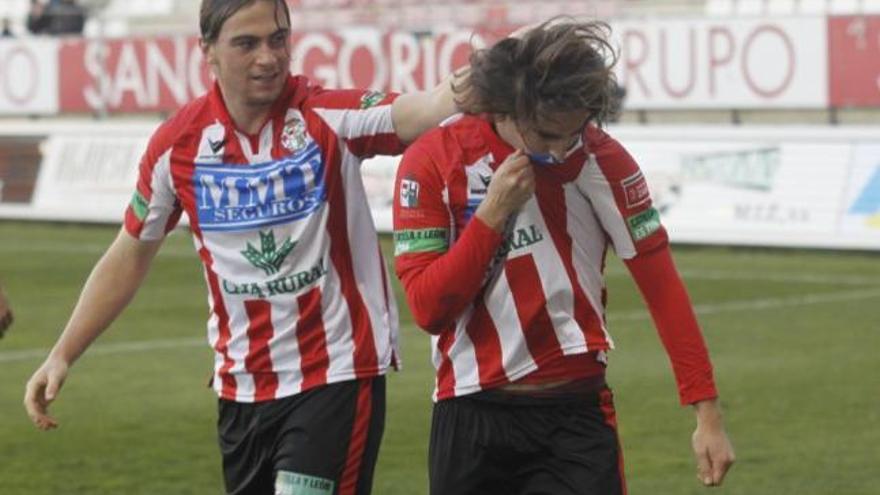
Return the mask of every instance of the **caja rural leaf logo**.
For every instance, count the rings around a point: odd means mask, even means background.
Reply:
[[[282,264],[286,258],[294,248],[297,243],[288,238],[280,247],[277,247],[274,232],[270,230],[267,232],[260,232],[260,237],[261,247],[259,250],[250,243],[247,243],[247,249],[240,252],[252,265],[265,271],[267,275],[272,275],[278,273]]]

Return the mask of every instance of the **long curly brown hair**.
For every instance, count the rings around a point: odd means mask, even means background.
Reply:
[[[602,125],[618,111],[620,92],[612,69],[617,60],[617,54],[608,40],[611,30],[609,25],[601,21],[578,22],[570,18],[562,17],[552,19],[526,32],[520,37],[505,38],[488,48],[475,51],[471,56],[469,74],[453,86],[459,108],[469,113],[489,113],[509,116],[520,122],[533,122],[557,113],[583,110],[587,112],[589,121]]]

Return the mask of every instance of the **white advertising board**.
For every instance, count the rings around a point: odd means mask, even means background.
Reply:
[[[880,144],[857,145],[853,151],[853,159],[852,172],[844,194],[841,212],[842,216],[839,226],[838,234],[845,237],[872,238],[880,245]]]
[[[609,129],[641,165],[672,241],[689,243],[858,249],[880,250],[880,128],[704,127],[656,127],[620,126]],[[67,124],[50,131],[43,146],[43,158],[32,200],[27,204],[0,204],[0,218],[22,218],[119,223],[136,184],[138,160],[155,124]],[[400,157],[378,157],[363,163],[362,172],[376,227],[384,233],[392,230],[391,209],[394,199],[394,175]],[[15,132],[33,136],[35,130],[16,124]]]
[[[694,243],[868,249],[880,250],[880,138],[880,130],[755,128],[722,129],[700,128],[655,129],[621,128],[612,131],[641,165],[673,241]]]
[[[0,115],[53,115],[59,112],[58,40],[49,39],[32,39],[26,40],[0,39]]]
[[[621,54],[616,68],[618,82],[627,89],[625,107],[631,109],[823,108],[828,107],[828,37],[827,20],[823,17],[810,18],[736,19],[732,20],[695,18],[691,19],[636,21],[619,21],[612,24],[614,40]]]
[[[110,132],[85,136],[77,133],[60,133],[49,137],[44,146],[44,158],[33,201],[34,208],[57,219],[66,218],[103,222],[121,222],[125,209],[133,193],[137,179],[139,160],[146,146],[148,136]]]

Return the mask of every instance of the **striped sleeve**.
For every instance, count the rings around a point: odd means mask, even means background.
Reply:
[[[583,187],[618,255],[625,263],[639,288],[652,316],[655,326],[672,364],[682,405],[717,397],[712,368],[707,350],[686,289],[676,269],[669,250],[667,234],[653,205],[647,182],[639,167],[622,145],[599,129],[592,128],[588,132],[590,159],[578,182],[579,187]]]
[[[308,105],[332,130],[337,136],[345,141],[350,151],[360,158],[367,158],[377,155],[400,155],[407,146],[399,139],[393,124],[392,115],[392,103],[399,95],[366,90],[332,90],[316,92],[309,100]]]
[[[501,244],[502,236],[486,225],[477,217],[472,218],[456,239],[450,231],[451,215],[442,197],[446,184],[433,162],[440,154],[423,147],[421,138],[404,153],[398,172],[395,189],[398,193],[393,207],[396,268],[396,272],[404,287],[410,308],[418,325],[430,333],[437,334],[453,326],[454,322],[477,297],[490,262]],[[425,137],[439,137],[439,132]]]
[[[604,229],[609,236],[615,251],[620,258],[626,260],[662,247],[668,243],[668,235],[661,222],[658,210],[654,207],[647,181],[636,162],[620,143],[598,129],[591,129],[588,148],[590,152],[588,161],[578,179],[578,187],[587,197],[593,206]]]
[[[135,238],[143,240],[160,240],[178,224],[182,210],[174,190],[171,175],[171,142],[168,138],[171,134],[171,125],[167,122],[154,133],[141,160],[136,188],[125,214],[124,225],[127,232]]]

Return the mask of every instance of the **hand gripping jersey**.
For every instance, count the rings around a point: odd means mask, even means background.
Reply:
[[[417,323],[433,334],[433,360],[437,373],[436,399],[445,399],[503,385],[557,365],[567,357],[610,349],[614,346],[606,328],[604,266],[609,244],[628,266],[645,297],[675,370],[683,404],[716,396],[711,365],[689,301],[669,255],[667,238],[639,167],[618,143],[598,128],[590,127],[562,165],[535,166],[536,192],[500,235],[473,215],[487,193],[494,171],[514,150],[496,135],[488,121],[478,117],[463,117],[418,139],[405,153],[398,173],[394,220],[397,268]]]
[[[289,396],[322,384],[380,375],[396,362],[397,312],[360,176],[361,159],[377,154],[398,154],[404,149],[392,126],[391,103],[395,96],[363,91],[322,91],[301,77],[291,78],[259,136],[247,136],[234,128],[218,86],[188,105],[156,131],[141,162],[137,190],[125,216],[125,228],[134,237],[145,240],[160,239],[175,226],[182,212],[187,214],[209,290],[208,340],[216,352],[213,386],[222,398],[242,402],[262,401]]]

